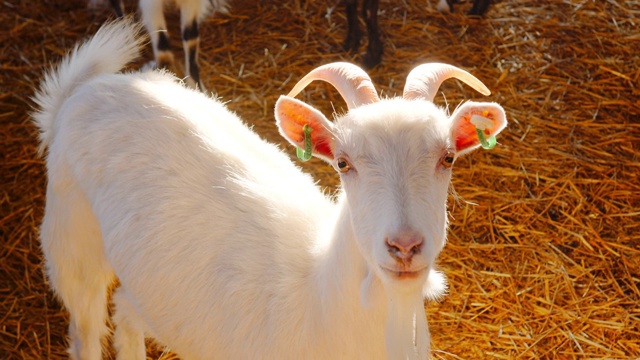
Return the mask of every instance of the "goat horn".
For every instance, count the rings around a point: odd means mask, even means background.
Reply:
[[[294,97],[299,93],[314,80],[322,80],[327,82],[336,88],[347,104],[349,109],[355,108],[368,103],[378,102],[379,98],[371,80],[367,73],[358,66],[344,62],[335,62],[318,67],[311,71],[298,82],[287,96]]]
[[[422,98],[432,102],[442,82],[450,78],[456,78],[462,81],[484,95],[490,95],[490,90],[477,78],[468,72],[451,65],[439,63],[426,63],[418,66],[411,71],[407,77],[406,83],[404,88],[403,97],[409,100]]]

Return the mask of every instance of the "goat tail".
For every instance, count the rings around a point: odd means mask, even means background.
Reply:
[[[39,130],[40,146],[38,151],[42,154],[49,144],[54,135],[56,126],[55,120],[62,105],[78,86],[101,74],[119,72],[129,63],[139,57],[141,48],[146,38],[140,35],[141,31],[141,25],[134,21],[132,16],[105,23],[93,36],[70,51],[56,67],[52,67],[44,76],[39,90],[35,93],[33,100],[37,106],[36,110],[32,115],[35,123]]]

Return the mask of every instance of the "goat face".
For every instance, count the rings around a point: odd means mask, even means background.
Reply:
[[[452,161],[454,150],[451,145],[449,119],[430,102],[390,99],[357,108],[335,121],[334,131],[334,158],[332,163],[341,176],[343,188],[349,205],[354,235],[360,250],[374,272],[384,281],[423,284],[445,242],[447,192],[451,176],[451,166],[446,161]]]
[[[298,147],[304,147],[300,124],[304,123],[312,127],[313,154],[331,163],[340,175],[351,215],[353,233],[360,251],[372,270],[383,281],[400,282],[422,286],[445,242],[446,218],[446,201],[454,153],[451,137],[451,120],[429,101],[410,101],[399,98],[385,100],[353,109],[332,123],[319,112],[308,105],[295,99],[283,96],[276,105],[276,116],[282,135]]]

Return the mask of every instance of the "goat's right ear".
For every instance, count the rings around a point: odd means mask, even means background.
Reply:
[[[280,96],[275,106],[275,115],[276,121],[280,134],[292,144],[298,148],[305,149],[305,139],[304,126],[307,125],[311,128],[312,154],[330,163],[334,158],[333,153],[334,144],[333,129],[333,124],[319,111],[307,104],[294,98],[286,96]]]

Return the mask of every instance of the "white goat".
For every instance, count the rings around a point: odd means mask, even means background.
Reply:
[[[104,25],[91,40],[76,48],[44,80],[34,99],[40,109],[33,116],[41,132],[41,150],[48,148],[47,163],[48,179],[46,207],[40,237],[50,283],[70,313],[70,354],[73,359],[101,359],[101,339],[106,332],[108,289],[117,276],[120,283],[113,296],[116,352],[121,359],[145,359],[144,336],[152,337],[185,359],[399,359],[428,357],[430,343],[422,295],[437,296],[445,289],[444,278],[433,267],[447,235],[446,200],[454,158],[477,147],[479,140],[470,118],[476,116],[488,123],[486,135],[496,135],[506,124],[504,111],[498,104],[465,102],[450,116],[431,102],[442,80],[455,76],[485,94],[489,91],[469,73],[444,64],[422,64],[409,75],[403,97],[380,100],[366,72],[352,64],[336,63],[318,67],[301,80],[288,96],[281,96],[274,110],[280,132],[294,145],[304,147],[304,125],[311,127],[312,153],[333,165],[341,176],[342,189],[335,199],[330,198],[277,147],[262,140],[220,102],[181,85],[174,77],[161,71],[114,74],[139,54],[138,27],[125,20]],[[325,80],[334,85],[346,100],[349,111],[332,122],[308,104],[292,98],[312,80]]]

